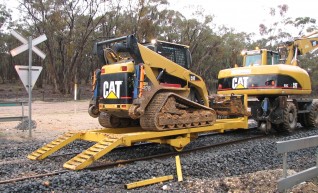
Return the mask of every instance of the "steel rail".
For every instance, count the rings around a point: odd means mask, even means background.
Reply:
[[[256,139],[264,138],[270,136],[269,135],[262,135],[258,135],[241,139],[236,140],[232,140],[225,142],[214,144],[199,147],[179,152],[172,152],[155,155],[151,156],[147,156],[145,157],[126,160],[115,161],[115,162],[97,165],[98,166],[90,166],[83,170],[90,170],[94,171],[101,170],[106,168],[113,167],[119,165],[127,164],[132,163],[138,161],[143,161],[158,158],[162,158],[184,154],[187,154],[193,152],[211,148],[216,147],[225,146],[233,144],[240,143]],[[0,181],[0,184],[3,184],[12,183],[29,179],[38,178],[57,175],[59,174],[71,172],[73,171],[65,170],[59,170],[61,171],[56,171],[48,173],[42,174],[37,174],[32,176],[28,176],[19,178],[16,178]]]
[[[138,161],[143,161],[152,159],[157,158],[161,158],[166,157],[179,155],[184,154],[186,154],[197,151],[211,148],[216,147],[229,145],[243,142],[255,139],[259,139],[267,136],[269,135],[257,135],[257,136],[245,138],[244,139],[234,140],[229,141],[216,144],[208,145],[195,148],[178,152],[172,152],[155,155],[151,156],[147,156],[145,157],[132,159],[126,160],[122,160],[110,163],[101,164],[101,165],[87,167],[86,169],[93,170],[98,170],[110,167],[116,166],[120,164],[122,164],[120,165],[132,163]]]
[[[129,148],[131,149],[144,146],[152,145],[156,145],[156,143],[146,142],[143,142],[135,144],[132,146],[120,146],[115,148],[114,150],[120,150]],[[11,164],[17,163],[21,163],[29,161],[30,160],[20,159],[14,159],[16,160],[0,161],[0,165]],[[52,158],[65,156],[79,154],[83,151],[79,151],[77,152],[63,153],[54,155],[50,155],[47,159],[51,159]],[[214,132],[210,132],[212,133],[204,133],[199,135],[198,138],[211,136],[218,135],[224,135],[224,133]],[[226,134],[233,133],[237,132],[239,130],[235,130],[231,131],[225,131]]]
[[[23,177],[19,178],[15,178],[6,180],[0,181],[0,184],[4,184],[11,183],[24,180],[29,179],[44,177],[57,175],[60,174],[68,172],[71,172],[68,170],[59,170],[61,171],[57,171],[44,174],[38,174],[30,176]]]

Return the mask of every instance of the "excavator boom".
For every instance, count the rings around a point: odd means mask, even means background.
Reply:
[[[283,49],[281,48],[287,49],[287,57],[285,63],[285,64],[298,65],[297,60],[297,56],[300,55],[304,55],[310,52],[314,52],[318,47],[318,39],[317,34],[318,36],[318,31],[317,31],[305,36],[298,38],[291,42],[287,42],[282,46],[279,47],[279,49]]]

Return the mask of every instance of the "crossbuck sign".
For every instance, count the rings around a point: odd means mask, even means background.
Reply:
[[[36,45],[46,40],[47,38],[45,34],[40,36],[39,37],[32,40],[32,36],[27,39],[25,38],[21,35],[13,30],[12,29],[11,34],[24,44],[20,46],[10,51],[10,52],[13,57],[27,50],[29,50],[29,65],[28,67],[18,66],[15,67],[24,85],[28,92],[29,96],[29,115],[28,119],[29,127],[29,137],[32,137],[31,126],[32,119],[31,116],[32,93],[32,89],[42,69],[42,67],[36,66],[32,67],[32,51],[34,51],[37,55],[43,59],[47,56],[40,50],[40,49],[36,47]]]
[[[29,45],[28,44],[28,40],[18,33],[13,30],[12,29],[11,34],[24,44],[20,46],[10,51],[10,52],[13,57],[27,50]],[[46,40],[48,40],[47,39],[46,35],[42,35],[32,40],[32,50],[39,56],[43,59],[45,59],[46,56],[41,50],[36,47],[36,45]]]

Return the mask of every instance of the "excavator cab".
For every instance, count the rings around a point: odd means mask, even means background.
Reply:
[[[273,51],[265,49],[258,49],[256,50],[244,51],[242,52],[243,58],[243,66],[247,67],[250,66],[268,65],[272,65],[279,64],[280,60],[280,56],[278,52]]]

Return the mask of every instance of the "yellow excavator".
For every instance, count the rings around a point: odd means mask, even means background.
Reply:
[[[311,93],[311,85],[310,78],[306,70],[299,67],[297,59],[299,55],[303,55],[309,52],[313,52],[318,49],[318,30],[308,35],[297,38],[292,41],[286,42],[278,47],[278,52],[264,49],[249,50],[243,52],[243,67],[237,67],[220,71],[218,77],[218,94],[246,94],[251,98],[255,98],[249,100],[249,106],[251,109],[252,115],[257,122],[260,129],[268,133],[273,128],[279,131],[286,131],[291,132],[297,127],[297,122],[306,127],[318,127],[318,104],[311,99],[300,98],[301,95],[307,95]]]
[[[220,108],[215,110],[211,108],[215,99],[210,101],[207,88],[202,78],[188,69],[191,64],[191,56],[188,46],[157,40],[155,42],[142,44],[138,42],[134,35],[125,36],[95,43],[95,52],[98,56],[102,65],[101,69],[97,69],[94,74],[93,85],[94,94],[90,102],[88,112],[93,117],[98,117],[100,123],[103,127],[112,128],[135,126],[141,126],[142,129],[149,130],[160,131],[213,125],[216,120],[217,112],[228,114],[244,115],[244,109],[236,109],[229,111],[223,109],[234,109],[229,106],[242,107],[242,98],[239,96],[232,96],[225,100],[221,99],[224,103],[219,105]],[[243,113],[236,113],[239,111]]]

